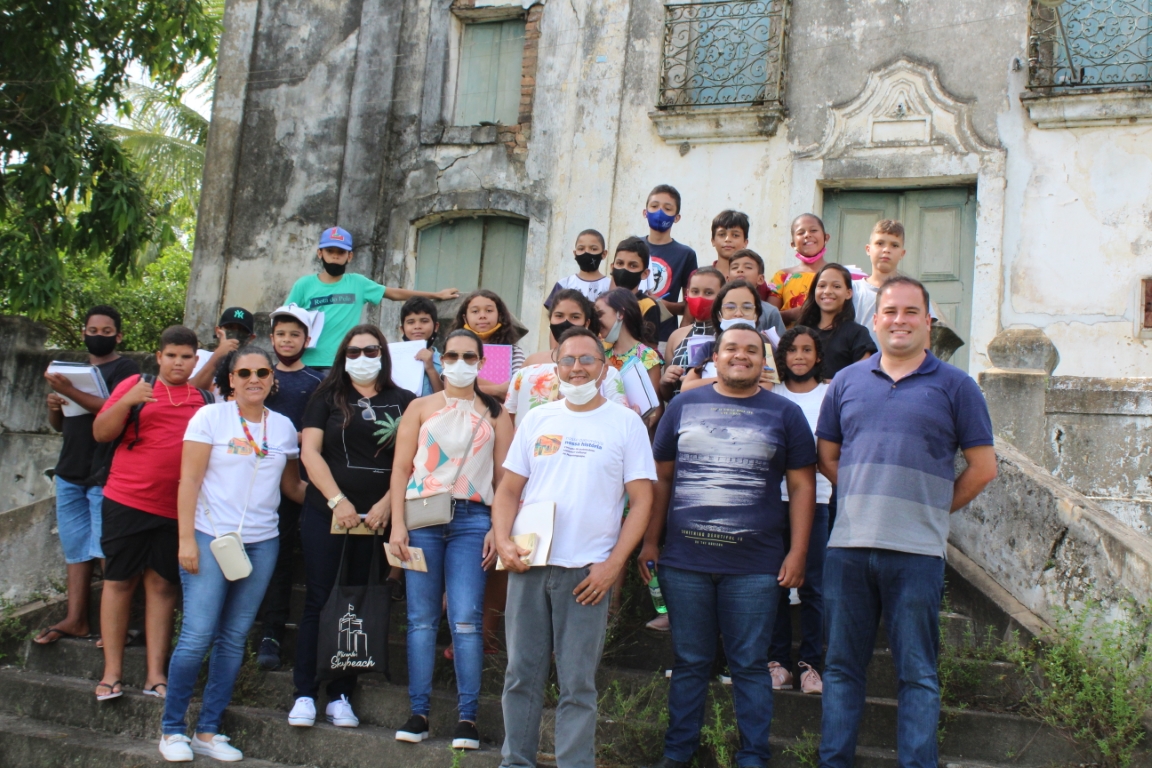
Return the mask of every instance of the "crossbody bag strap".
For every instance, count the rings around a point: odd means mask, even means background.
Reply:
[[[239,527],[236,532],[238,535],[242,535],[242,530],[249,504],[250,498],[260,461],[260,457],[255,457],[255,463],[248,487]],[[206,517],[213,530],[213,534],[215,538],[219,538],[219,533],[212,518],[211,505],[205,503],[204,507]]]

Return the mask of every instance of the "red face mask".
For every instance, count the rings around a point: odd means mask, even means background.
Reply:
[[[714,300],[711,298],[689,296],[685,299],[688,310],[694,319],[702,321],[708,320],[711,316]]]

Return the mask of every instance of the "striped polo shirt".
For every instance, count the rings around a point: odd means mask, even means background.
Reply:
[[[817,430],[819,439],[841,444],[837,491],[837,517],[828,547],[884,549],[940,557],[946,553],[957,450],[993,444],[992,426],[982,391],[967,374],[929,354],[915,372],[895,382],[880,368],[879,354],[844,368],[836,376],[822,404]]]

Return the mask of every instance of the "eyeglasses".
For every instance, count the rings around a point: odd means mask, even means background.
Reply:
[[[369,398],[360,398],[357,402],[357,406],[362,409],[361,415],[364,420],[375,422],[375,414]]]
[[[346,359],[358,359],[362,353],[368,358],[375,358],[380,356],[381,352],[381,345],[371,345],[362,348],[358,347],[347,347],[345,353]]]
[[[480,360],[480,355],[474,352],[467,352],[461,353],[453,351],[448,351],[441,354],[441,361],[448,363],[454,363],[462,359],[467,364],[471,365],[476,363]]]
[[[558,363],[560,366],[571,367],[578,361],[585,366],[589,366],[601,361],[601,358],[591,355],[582,355],[578,357],[570,356],[566,356],[559,358]]]
[[[725,303],[720,307],[726,311],[733,312],[738,310],[745,312],[755,312],[755,305],[752,303],[745,303],[738,305],[734,303]]]
[[[272,375],[272,370],[268,368],[251,369],[245,368],[242,368],[232,371],[233,375],[245,380],[250,379],[253,375],[262,381]]]

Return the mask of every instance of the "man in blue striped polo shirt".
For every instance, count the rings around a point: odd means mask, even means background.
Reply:
[[[820,471],[837,486],[839,508],[825,563],[824,591],[828,641],[823,697],[821,768],[844,768],[852,765],[865,698],[865,673],[872,654],[879,621],[883,615],[898,677],[897,751],[900,768],[937,768],[937,727],[940,707],[937,662],[939,638],[938,623],[950,513],[969,503],[997,474],[990,417],[981,392],[971,377],[928,352],[930,327],[928,291],[915,279],[899,276],[888,281],[879,292],[873,323],[881,354],[844,368],[836,377],[822,405],[817,431]],[[956,449],[963,451],[968,467],[955,476]]]

